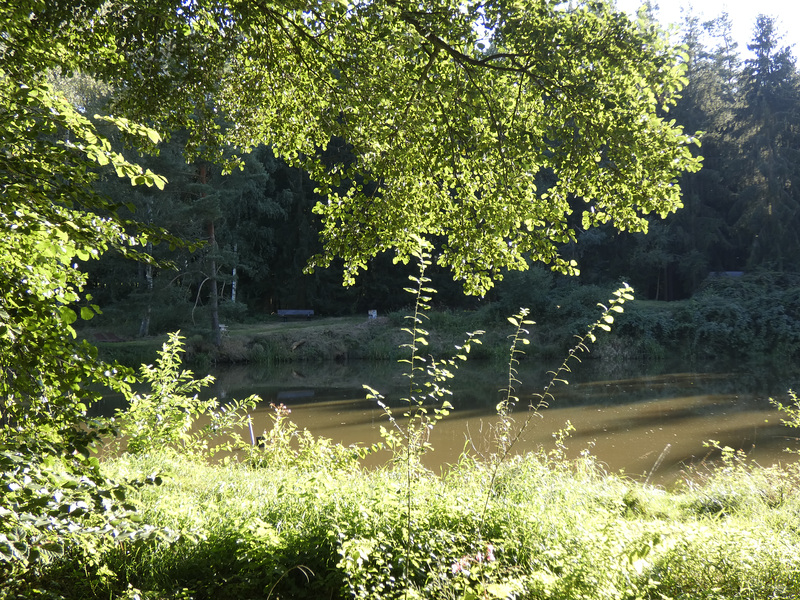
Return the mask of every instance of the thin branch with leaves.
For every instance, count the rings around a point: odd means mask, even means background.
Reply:
[[[558,382],[567,385],[566,374],[571,372],[571,363],[576,362],[581,363],[580,355],[589,352],[589,345],[597,340],[595,332],[598,329],[609,332],[614,321],[614,314],[624,312],[623,303],[634,299],[633,290],[626,282],[614,292],[607,306],[598,302],[602,312],[598,320],[591,325],[583,336],[577,336],[577,342],[569,351],[566,357],[557,369],[549,372],[551,376],[543,391],[532,396],[527,417],[517,429],[513,431],[513,422],[510,416],[513,405],[520,400],[514,395],[515,385],[521,382],[517,379],[518,356],[525,353],[518,346],[530,343],[524,336],[529,332],[522,326],[534,324],[524,318],[529,314],[526,308],[508,320],[517,327],[512,337],[510,352],[508,383],[505,399],[496,406],[500,420],[497,439],[498,446],[494,460],[479,528],[484,522],[500,468],[530,425],[533,419],[540,416],[540,411],[548,406],[554,398],[553,390]]]

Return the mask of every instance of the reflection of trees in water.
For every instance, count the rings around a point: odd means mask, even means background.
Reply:
[[[609,364],[604,362],[585,360],[564,377],[570,384],[557,386],[554,393],[559,406],[571,406],[597,404],[607,406],[667,398],[702,396],[714,398],[717,404],[766,407],[770,396],[781,396],[798,381],[798,373],[780,372],[751,365],[711,363],[699,364],[695,362],[666,361],[649,363],[630,362]],[[538,390],[525,385],[525,392],[535,394]]]
[[[213,373],[217,379],[213,387],[214,393],[224,390],[227,397],[234,397],[255,393],[265,397],[280,390],[307,389],[355,390],[360,392],[363,384],[385,379],[390,373],[389,367],[395,366],[388,361],[353,361],[343,362],[330,361],[315,363],[299,363],[268,365],[243,365],[219,369]]]
[[[651,482],[671,482],[684,465],[713,460],[717,455],[701,443],[711,438],[749,453],[763,465],[787,459],[782,450],[792,444],[767,398],[780,396],[799,379],[750,366],[671,362],[647,363],[607,363],[589,358],[572,365],[572,372],[564,375],[570,384],[557,384],[551,406],[526,434],[518,450],[525,451],[552,444],[552,434],[570,420],[576,428],[567,444],[574,455],[587,448],[612,470],[623,469],[634,476],[656,472]],[[383,391],[392,407],[402,406],[398,400],[409,392],[401,363],[353,361],[345,363],[315,363],[258,367],[239,367],[219,372],[219,383],[232,399],[258,392],[266,402],[254,415],[257,428],[269,426],[268,402],[284,402],[292,411],[292,417],[300,427],[344,443],[378,441],[378,426],[387,424],[384,413],[364,397],[363,382]],[[436,427],[431,468],[453,463],[463,447],[465,435],[481,448],[488,444],[488,426],[495,421],[495,407],[507,382],[507,367],[501,363],[468,361],[451,381],[453,413]],[[559,365],[528,358],[519,366],[517,395],[521,399],[512,416],[524,418],[529,395],[542,390],[549,379],[547,372]]]
[[[555,400],[550,403],[553,407],[593,405],[609,406],[669,398],[708,396],[715,398],[710,404],[747,407],[766,407],[769,396],[782,397],[790,387],[797,387],[798,375],[750,366],[671,361],[649,362],[607,362],[588,359],[571,364],[571,372],[560,374],[569,384],[558,383],[553,390]],[[313,397],[305,393],[304,402],[348,399],[357,400],[366,398],[362,385],[367,384],[381,391],[393,405],[408,394],[407,381],[403,375],[403,365],[392,361],[351,361],[341,363],[337,362],[239,366],[224,369],[214,373],[218,380],[209,392],[221,398],[239,398],[254,393],[259,394],[266,402],[279,400],[307,390],[314,390]],[[467,361],[448,384],[454,396],[449,400],[458,409],[491,408],[498,402],[507,383],[507,367],[501,363],[488,361]],[[521,400],[516,409],[523,412],[532,396],[543,389],[551,377],[548,373],[560,364],[527,359],[520,365],[516,393]]]
[[[218,378],[210,393],[230,398],[243,397],[253,393],[258,394],[266,401],[290,396],[292,391],[315,390],[314,400],[321,401],[349,397],[356,400],[365,398],[364,383],[382,392],[390,405],[399,405],[399,399],[408,395],[408,381],[403,374],[403,365],[393,361],[349,361],[342,363],[335,362],[287,364],[263,366],[239,366],[223,369],[213,374]],[[453,395],[450,402],[459,407],[471,407],[494,406],[499,396],[498,390],[505,385],[507,375],[502,364],[477,361],[468,361],[456,373],[456,377],[448,383]]]

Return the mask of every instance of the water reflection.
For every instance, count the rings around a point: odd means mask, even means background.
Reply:
[[[609,364],[586,361],[566,375],[569,385],[557,384],[549,407],[532,420],[516,450],[520,452],[554,446],[552,435],[569,421],[576,428],[567,445],[574,456],[587,449],[612,470],[667,483],[685,466],[713,457],[702,442],[710,439],[747,452],[764,466],[792,458],[781,451],[790,443],[791,431],[781,425],[779,416],[769,402],[769,396],[783,398],[792,381],[760,371],[735,370],[689,370],[695,366],[664,363],[648,364]],[[364,382],[384,393],[390,406],[404,406],[398,401],[407,394],[408,383],[395,363],[348,363],[288,365],[267,368],[241,367],[219,371],[212,393],[220,398],[241,398],[256,392],[264,400],[254,415],[256,430],[270,426],[269,403],[284,404],[292,410],[292,419],[301,427],[339,442],[369,444],[380,440],[380,426],[390,426],[386,414],[373,403],[365,399]],[[508,379],[503,366],[469,362],[451,383],[453,411],[434,431],[431,441],[436,451],[426,459],[431,467],[455,462],[465,446],[476,452],[491,452],[491,429],[496,422],[495,409]],[[513,414],[518,425],[529,417],[527,406],[546,385],[552,365],[522,364],[516,394],[521,399]]]

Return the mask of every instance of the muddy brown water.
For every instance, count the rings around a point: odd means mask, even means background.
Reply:
[[[677,361],[657,363],[614,363],[586,360],[559,376],[569,382],[554,385],[549,403],[532,418],[512,451],[519,453],[555,447],[553,434],[571,424],[575,429],[566,441],[570,458],[589,451],[608,471],[621,472],[638,479],[669,486],[687,467],[713,465],[718,455],[703,444],[712,439],[743,452],[763,466],[794,461],[785,448],[800,448],[800,430],[792,430],[781,424],[781,415],[770,402],[770,397],[787,403],[787,389],[800,389],[800,376],[741,366],[713,366]],[[251,415],[256,436],[272,425],[270,404],[283,404],[291,411],[290,418],[301,428],[339,443],[369,445],[381,440],[380,428],[391,427],[387,414],[374,401],[368,400],[362,384],[367,384],[381,392],[397,417],[409,406],[400,399],[408,396],[408,380],[403,376],[401,366],[391,362],[350,362],[344,363],[316,363],[270,366],[245,366],[215,370],[216,381],[204,394],[224,401],[256,394],[262,399]],[[495,408],[508,381],[508,370],[502,364],[471,362],[462,367],[450,382],[452,411],[431,432],[430,441],[434,450],[425,457],[425,464],[436,471],[456,462],[465,449],[476,455],[492,452],[493,429],[498,421]],[[555,366],[528,360],[519,367],[515,394],[519,399],[511,416],[519,427],[531,416],[527,407],[547,385]],[[121,404],[111,397],[94,411],[109,415]],[[381,464],[389,458],[385,453],[368,458],[369,465]],[[241,432],[247,440],[250,432]]]
[[[784,449],[788,446],[800,448],[795,432],[781,424],[781,416],[768,400],[772,397],[786,402],[792,376],[779,375],[760,369],[708,367],[676,363],[608,365],[587,360],[560,376],[569,382],[553,386],[549,405],[531,419],[514,452],[555,448],[553,433],[571,424],[575,429],[566,442],[569,457],[589,451],[606,469],[663,485],[674,481],[688,465],[714,464],[715,454],[703,444],[710,439],[744,452],[763,466],[794,460]],[[257,394],[263,399],[252,415],[256,435],[271,425],[270,404],[282,404],[291,410],[291,420],[312,433],[345,444],[370,444],[380,441],[380,426],[391,427],[387,415],[374,401],[367,400],[361,384],[368,384],[381,392],[397,417],[407,405],[400,400],[408,395],[408,383],[398,365],[391,363],[341,363],[229,368],[213,373],[218,378],[210,392],[221,400]],[[453,411],[432,430],[430,440],[435,450],[424,459],[433,470],[454,463],[465,448],[474,453],[491,452],[492,428],[498,423],[495,408],[508,381],[507,366],[473,363],[465,365],[451,382]],[[512,416],[518,426],[525,422],[530,414],[526,406],[548,385],[550,365],[526,363],[520,366],[515,392],[519,399]],[[372,462],[387,460],[379,455]]]

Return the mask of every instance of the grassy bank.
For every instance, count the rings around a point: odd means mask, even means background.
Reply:
[[[592,352],[592,358],[604,360],[659,360],[676,353],[702,361],[757,361],[788,365],[800,359],[800,305],[798,288],[767,293],[760,288],[749,289],[745,282],[717,282],[693,299],[671,302],[633,300],[617,319],[611,332],[599,339]],[[402,341],[405,313],[398,312],[373,320],[361,316],[345,317],[321,317],[283,322],[279,317],[269,316],[228,325],[219,349],[212,344],[207,329],[191,326],[182,330],[187,339],[187,363],[198,369],[217,364],[244,363],[315,362],[329,360],[396,360],[401,354],[398,345]],[[506,318],[519,309],[492,304],[476,311],[431,310],[429,314],[430,350],[436,355],[447,355],[468,331],[485,330],[483,344],[474,349],[476,358],[506,360],[509,328]],[[560,358],[597,312],[597,302],[604,294],[603,290],[577,288],[582,291],[566,294],[559,304],[550,303],[533,310],[530,317],[537,323],[531,329],[528,356],[540,358]],[[98,346],[101,356],[133,366],[152,361],[165,336],[142,339],[103,340],[116,337],[113,330],[84,328],[82,335]]]
[[[192,329],[181,332],[186,338],[186,363],[196,368],[217,364],[250,363],[272,364],[276,363],[360,360],[397,360],[401,355],[400,344],[404,341],[403,316],[399,314],[375,319],[368,319],[361,317],[321,317],[284,321],[278,317],[269,317],[258,323],[232,324],[226,327],[220,348],[215,348],[206,330]],[[110,342],[97,340],[104,337],[103,332],[86,330],[83,335],[98,346],[101,357],[131,366],[152,362],[166,335],[143,339],[127,339]],[[468,313],[434,312],[431,316],[430,351],[437,355],[451,353],[454,344],[463,341],[464,333],[471,327],[479,329],[474,317]],[[475,357],[481,359],[497,357],[504,361],[508,354],[508,323],[491,328],[484,337],[485,344],[475,348]]]
[[[717,446],[717,463],[684,474],[675,486],[665,489],[607,472],[588,451],[568,460],[568,431],[558,433],[555,449],[514,456],[511,449],[528,426],[536,427],[536,411],[512,415],[514,374],[527,321],[518,316],[509,366],[509,394],[497,407],[498,417],[487,437],[491,447],[481,455],[466,454],[440,474],[422,468],[421,457],[436,440],[429,435],[448,414],[444,390],[453,362],[424,363],[417,351],[428,347],[425,333],[415,327],[408,361],[412,393],[407,414],[389,416],[379,447],[345,447],[296,429],[284,407],[274,407],[273,426],[255,446],[249,444],[247,417],[255,399],[220,406],[195,394],[201,385],[182,369],[178,335],[165,345],[156,366],[141,369],[152,391],[132,394],[129,405],[101,430],[108,445],[103,462],[87,457],[84,470],[70,473],[54,455],[29,454],[27,446],[0,455],[12,527],[5,527],[0,545],[7,582],[0,590],[0,600],[24,598],[166,600],[403,598],[426,599],[759,600],[800,598],[800,468],[793,464],[768,468],[751,463],[743,454]],[[574,348],[579,353],[628,295],[622,290]],[[360,462],[370,454],[383,465],[367,469]],[[800,410],[787,409],[790,422],[800,426]],[[213,447],[228,438],[223,454],[214,454]],[[69,460],[89,453],[76,447]]]
[[[400,346],[405,340],[402,328],[407,325],[401,312],[376,319],[357,317],[318,317],[310,319],[284,321],[278,317],[267,317],[262,321],[227,325],[219,348],[212,344],[208,330],[193,328],[181,331],[186,338],[186,363],[199,370],[215,365],[248,363],[263,364],[359,360],[380,360],[397,361],[403,354]],[[678,303],[651,303],[633,304],[633,317],[620,324],[621,335],[612,332],[602,337],[594,347],[591,357],[603,360],[658,360],[668,355],[679,342],[672,334],[659,337],[655,324],[671,320],[672,311],[680,307]],[[493,315],[488,318],[485,312],[447,311],[430,311],[427,323],[430,334],[428,351],[436,357],[450,354],[455,344],[461,344],[467,331],[483,330],[482,343],[473,348],[473,359],[505,362],[508,357],[510,326],[505,316]],[[84,329],[83,336],[98,347],[101,358],[134,367],[153,361],[167,335],[108,341],[114,335],[102,329]],[[531,344],[525,351],[529,358],[560,358],[598,310],[594,305],[593,312],[584,314],[581,319],[554,320],[531,328]],[[649,328],[644,334],[639,330],[645,325]]]
[[[163,485],[141,489],[135,500],[143,521],[154,528],[174,532],[170,540],[153,538],[113,545],[87,562],[84,553],[55,559],[41,575],[46,587],[62,598],[220,599],[303,598],[590,598],[594,600],[651,599],[786,599],[800,597],[800,499],[797,468],[763,469],[731,456],[715,471],[688,474],[672,492],[608,474],[589,455],[573,463],[558,455],[539,453],[508,461],[494,474],[492,464],[466,458],[442,476],[416,470],[411,480],[403,466],[366,471],[347,460],[333,460],[334,453],[320,452],[314,457],[272,455],[257,466],[251,462],[216,467],[164,452],[117,459],[105,467],[117,477],[162,473]]]
[[[352,358],[385,358],[397,334],[387,324],[387,319],[369,320],[359,317],[332,317],[285,321],[277,317],[266,317],[262,322],[228,325],[223,333],[221,347],[215,348],[206,329],[190,328],[181,332],[186,338],[186,362],[196,367],[215,364],[300,362],[331,360],[346,360]],[[84,336],[97,345],[101,357],[131,366],[152,361],[167,335],[141,339],[122,339],[111,342],[99,340],[104,337],[103,331],[85,330]]]
[[[617,319],[610,335],[603,335],[591,356],[606,360],[629,359],[658,360],[676,353],[701,360],[756,361],[787,364],[800,359],[800,286],[795,275],[756,271],[739,277],[712,277],[691,298],[675,301],[634,300]],[[240,310],[226,313],[223,318],[228,327],[220,349],[213,346],[206,324],[208,319],[189,320],[179,311],[159,321],[162,333],[180,329],[188,339],[188,362],[196,367],[219,363],[248,362],[268,363],[303,361],[398,358],[398,329],[407,325],[406,311],[388,312],[375,321],[364,316],[322,317],[284,322],[278,316],[248,312],[243,304]],[[506,358],[508,328],[507,318],[527,306],[532,320],[530,355],[543,358],[559,358],[597,314],[597,303],[607,297],[608,288],[595,285],[585,285],[574,279],[555,279],[542,269],[533,269],[527,274],[509,275],[508,286],[491,301],[487,299],[474,304],[474,310],[448,310],[439,305],[429,312],[432,350],[447,354],[467,331],[486,330],[483,347],[475,349],[481,358]],[[132,338],[140,326],[135,312],[125,313],[112,308],[107,315],[99,315],[84,325],[83,336],[99,345],[102,355],[133,366],[152,360],[164,337],[141,340]]]

